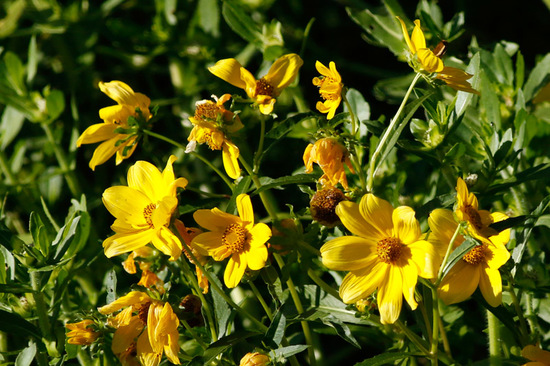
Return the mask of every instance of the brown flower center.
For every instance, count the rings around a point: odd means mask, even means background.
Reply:
[[[310,209],[312,217],[321,224],[328,227],[333,227],[340,223],[340,220],[335,211],[337,205],[342,201],[346,200],[344,193],[340,190],[334,187],[329,187],[316,192],[313,196],[310,202]]]
[[[337,99],[340,95],[341,91],[341,86],[339,82],[335,79],[331,77],[325,76],[321,81],[319,92],[320,96],[325,100],[333,101]],[[328,87],[331,90],[335,90],[337,91],[327,92]],[[337,87],[333,87],[334,84]]]
[[[483,227],[482,221],[480,216],[478,210],[469,205],[464,208],[465,213],[468,217],[468,221],[478,230],[481,230]]]
[[[142,324],[147,324],[148,312],[151,304],[152,303],[148,302],[144,304],[138,309],[138,318],[144,323]]]
[[[274,92],[274,88],[270,83],[265,80],[265,78],[260,78],[262,79],[257,80],[256,84],[255,95],[262,95],[273,96]]]
[[[204,103],[199,103],[196,105],[195,116],[196,119],[210,121],[216,121],[220,113],[220,109],[218,105],[214,103],[209,101],[205,101]]]
[[[143,214],[146,221],[150,228],[153,228],[154,226],[152,219],[152,215],[154,211],[157,207],[157,204],[153,203],[151,203],[145,207],[143,211]]]
[[[243,251],[246,242],[247,230],[240,225],[235,223],[227,226],[222,236],[222,243],[229,249],[230,249],[232,253],[239,253]]]
[[[394,237],[389,237],[379,241],[377,245],[377,254],[380,260],[388,264],[395,264],[399,259],[401,255],[402,251],[403,245],[399,239]]]
[[[464,255],[462,259],[469,264],[475,265],[479,264],[485,260],[486,252],[485,246],[483,245],[478,245],[473,248],[465,255]]]

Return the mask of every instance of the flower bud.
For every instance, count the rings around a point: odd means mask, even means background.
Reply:
[[[265,366],[269,364],[270,360],[268,356],[264,354],[262,354],[258,352],[253,352],[255,353],[247,353],[241,360],[239,366]]]

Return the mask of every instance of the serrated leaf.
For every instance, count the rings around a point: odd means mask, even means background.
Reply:
[[[280,308],[275,314],[271,323],[265,335],[264,339],[267,344],[271,344],[271,348],[277,348],[281,343],[284,337],[285,332],[286,328],[286,318],[283,312]]]
[[[292,346],[288,346],[276,349],[270,352],[270,355],[272,359],[278,360],[283,358],[287,358],[291,356],[299,353],[304,351],[305,350],[310,347],[307,345],[290,345]]]
[[[550,74],[550,54],[547,54],[532,70],[523,89],[525,100],[529,101],[534,98],[536,94],[546,83],[548,79],[548,75]]]
[[[395,361],[402,360],[409,357],[413,356],[414,354],[407,352],[387,352],[365,360],[355,364],[354,366],[381,366],[385,365],[394,364]]]
[[[294,184],[298,184],[315,183],[316,180],[315,177],[309,174],[295,174],[297,175],[287,176],[269,180],[266,184],[262,184],[260,188],[254,191],[253,194],[258,194],[263,191],[270,189],[279,187],[285,185]],[[267,178],[266,176],[262,178]]]

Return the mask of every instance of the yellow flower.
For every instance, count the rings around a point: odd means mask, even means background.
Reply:
[[[93,325],[95,324],[93,320],[87,319],[76,323],[68,323],[64,326],[70,330],[66,335],[68,339],[67,343],[71,344],[80,345],[89,345],[93,343],[98,337],[100,333],[95,331]]]
[[[270,114],[276,101],[276,97],[280,95],[281,91],[292,83],[298,75],[298,71],[304,61],[296,54],[286,54],[275,61],[269,70],[267,74],[258,80],[234,58],[219,60],[214,66],[208,68],[214,75],[239,88],[244,89],[249,98],[253,99],[259,106],[261,113],[266,114]]]
[[[135,355],[142,365],[149,366],[157,366],[160,362],[163,352],[173,364],[181,364],[177,355],[180,347],[178,343],[179,335],[177,330],[179,322],[169,303],[151,299],[145,292],[134,291],[98,309],[101,314],[111,314],[125,308],[111,320],[111,325],[117,328],[113,336],[112,351],[124,364],[132,364],[131,355]]]
[[[418,276],[433,279],[436,275],[436,264],[438,256],[432,244],[421,239],[420,225],[415,218],[415,213],[410,207],[402,206],[394,209],[390,203],[371,194],[365,194],[359,204],[343,200],[335,209],[343,224],[355,236],[343,236],[329,241],[320,248],[323,264],[329,269],[349,272],[342,281],[339,292],[344,303],[351,304],[368,297],[378,288],[377,299],[380,315],[380,319],[383,324],[394,323],[398,318],[402,307],[403,295],[413,310],[417,307],[414,292]]]
[[[501,241],[505,244],[509,241],[510,233],[509,229],[504,230],[499,233],[488,225],[506,219],[506,215],[498,212],[492,213],[486,210],[479,210],[477,197],[472,193],[470,193],[466,184],[463,179],[459,177],[457,181],[457,205],[455,211],[458,221],[466,221],[468,224],[468,229],[471,235],[483,242],[490,243],[489,238],[493,236],[498,235],[497,241]]]
[[[103,194],[103,203],[107,209],[116,219],[111,228],[116,234],[103,241],[104,252],[108,258],[124,253],[133,251],[151,243],[161,252],[170,256],[170,260],[175,260],[180,256],[182,249],[180,241],[168,228],[172,215],[178,204],[176,193],[178,187],[184,188],[188,181],[184,178],[175,179],[172,165],[176,158],[173,154],[168,160],[166,167],[162,173],[153,165],[145,161],[137,161],[128,171],[128,186],[118,186],[107,188]]]
[[[472,88],[470,83],[466,81],[472,77],[473,75],[467,73],[462,70],[456,68],[444,66],[443,62],[440,58],[444,52],[445,43],[442,43],[444,48],[435,47],[438,49],[435,53],[426,47],[425,37],[420,24],[420,20],[415,20],[415,26],[410,38],[404,21],[399,16],[397,18],[401,24],[403,34],[411,55],[412,56],[410,60],[415,71],[424,71],[430,74],[434,73],[438,73],[436,78],[441,80],[453,89],[472,93],[479,94],[479,92]]]
[[[270,361],[270,359],[267,355],[259,353],[260,352],[255,352],[251,353],[247,353],[240,361],[240,362],[239,366],[265,366],[269,365]]]
[[[527,362],[522,366],[550,366],[550,352],[543,350],[537,346],[531,345],[526,345],[521,352],[521,356],[533,362]]]
[[[194,219],[199,225],[211,231],[197,235],[193,240],[193,244],[203,248],[217,261],[221,261],[230,256],[224,274],[224,282],[229,289],[237,286],[242,278],[247,267],[252,270],[258,270],[264,267],[268,254],[266,243],[272,235],[271,230],[268,226],[262,223],[254,224],[254,213],[249,195],[240,194],[236,200],[239,216],[232,215],[215,208],[211,210],[201,209],[194,212]]]
[[[319,112],[323,113],[327,113],[327,119],[333,119],[336,110],[341,102],[342,98],[341,94],[343,85],[340,75],[336,69],[335,63],[331,61],[328,68],[318,61],[317,60],[315,65],[317,70],[323,77],[315,77],[312,81],[314,85],[319,87],[319,92],[324,101],[325,102],[317,102],[316,107]]]
[[[224,105],[232,96],[228,94],[224,94],[223,96],[216,100],[216,103],[209,100],[204,100],[197,102],[194,117],[188,117],[194,126],[188,138],[189,143],[185,152],[193,151],[197,143],[207,143],[211,150],[222,150],[222,154],[224,167],[228,175],[233,179],[237,179],[240,175],[241,170],[238,163],[239,151],[238,147],[227,138],[227,133],[233,133],[244,127],[239,117],[232,112],[225,109]]]
[[[499,306],[502,302],[502,283],[499,268],[506,263],[511,255],[505,247],[507,239],[498,235],[490,237],[490,242],[475,246],[460,260],[453,266],[441,282],[438,291],[440,298],[448,305],[464,301],[472,295],[478,286],[487,303],[494,307]],[[458,224],[454,219],[452,211],[443,209],[437,209],[431,212],[428,221],[432,232],[428,239],[440,250],[445,251],[451,239],[457,228]],[[458,235],[454,243],[455,248],[464,242],[463,235]]]
[[[140,93],[136,93],[126,84],[120,81],[112,81],[107,83],[99,82],[99,89],[119,104],[103,108],[99,112],[99,116],[105,122],[89,126],[82,134],[77,141],[77,148],[84,144],[89,144],[103,141],[95,150],[89,165],[93,171],[95,167],[104,163],[116,153],[116,165],[118,165],[125,159],[131,156],[137,146],[139,134],[133,133],[119,133],[116,129],[131,129],[135,123],[131,121],[129,123],[129,118],[133,117],[140,127],[148,122],[152,116],[149,110],[150,100],[146,95]]]
[[[322,138],[313,144],[309,144],[303,154],[303,160],[306,167],[306,173],[311,173],[313,170],[313,163],[316,163],[320,166],[324,173],[320,180],[323,185],[327,184],[331,186],[341,183],[344,188],[348,190],[348,183],[344,168],[344,162],[353,174],[354,172],[349,156],[348,150],[335,138]]]

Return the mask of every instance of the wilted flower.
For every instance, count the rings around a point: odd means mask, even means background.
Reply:
[[[64,326],[71,331],[66,334],[67,338],[67,343],[71,344],[80,345],[89,345],[93,343],[98,337],[101,334],[95,330],[94,326],[95,322],[89,319],[86,319],[76,323],[68,323]]]
[[[184,188],[188,181],[184,178],[175,178],[172,165],[176,158],[173,154],[169,159],[163,172],[151,164],[145,161],[137,161],[128,171],[128,186],[118,186],[107,188],[103,194],[103,204],[116,219],[111,228],[116,234],[104,240],[103,245],[106,257],[111,257],[138,249],[151,243],[161,252],[170,256],[170,260],[176,260],[181,254],[182,246],[179,240],[168,228],[172,215],[178,204],[176,193],[177,187]]]
[[[317,70],[321,75],[321,77],[315,77],[312,81],[314,85],[319,87],[319,92],[324,101],[325,102],[317,102],[316,107],[319,112],[323,113],[327,113],[327,119],[333,119],[336,110],[341,102],[342,98],[341,94],[343,85],[340,75],[336,69],[335,63],[331,61],[328,68],[318,61],[317,60],[315,65]]]
[[[177,330],[179,322],[169,303],[153,299],[143,292],[133,291],[113,302],[98,309],[101,314],[111,314],[120,310],[124,309],[110,320],[110,325],[116,328],[113,338],[112,351],[124,365],[135,363],[136,357],[143,366],[158,366],[164,353],[173,364],[181,364],[178,357],[179,345],[179,334]]]
[[[377,290],[377,301],[380,313],[380,320],[383,324],[394,323],[399,317],[404,297],[413,310],[417,308],[414,292],[418,276],[426,278],[433,278],[437,275],[435,266],[438,256],[432,244],[421,239],[420,225],[415,218],[415,213],[410,207],[402,206],[394,209],[390,203],[371,194],[365,194],[359,204],[348,201],[341,202],[335,209],[344,226],[355,236],[344,236],[330,240],[321,247],[322,263],[329,269],[349,272],[342,281],[339,292],[344,303],[350,304],[366,298]]]
[[[224,167],[227,173],[233,180],[240,176],[240,168],[238,163],[239,151],[238,147],[228,139],[227,134],[235,132],[244,127],[239,117],[232,112],[225,109],[224,105],[232,96],[228,94],[225,94],[218,99],[217,98],[215,103],[209,100],[203,100],[196,103],[196,108],[194,117],[188,117],[194,126],[188,138],[189,143],[185,152],[193,151],[196,144],[207,143],[211,150],[222,150],[222,154]]]
[[[271,113],[277,98],[285,87],[289,86],[294,81],[298,74],[299,69],[303,63],[302,59],[296,54],[286,54],[277,59],[273,64],[266,75],[258,80],[234,58],[225,59],[218,61],[214,66],[209,67],[209,71],[220,78],[239,88],[244,89],[249,98],[253,99],[259,106],[260,112],[267,115]]]
[[[340,224],[340,219],[336,213],[336,208],[339,203],[347,199],[343,192],[337,188],[329,186],[318,191],[314,194],[310,201],[310,210],[312,218],[320,223],[320,224],[330,228]]]
[[[149,110],[150,100],[146,95],[140,93],[136,93],[126,84],[120,81],[112,81],[107,83],[99,82],[99,89],[119,104],[103,108],[99,112],[99,116],[105,122],[89,126],[82,134],[77,141],[78,148],[83,144],[89,144],[103,141],[95,150],[89,165],[93,171],[95,167],[104,163],[116,153],[116,165],[120,164],[124,160],[131,156],[137,146],[138,140],[140,136],[140,129],[145,127],[152,116]]]
[[[211,231],[197,235],[191,243],[203,248],[217,261],[221,261],[230,256],[224,274],[224,282],[229,289],[237,286],[241,280],[246,269],[258,270],[264,267],[268,254],[267,248],[265,244],[270,238],[272,234],[271,229],[264,223],[254,224],[254,214],[252,204],[249,196],[241,193],[236,200],[239,216],[232,215],[215,208],[211,210],[203,209],[197,210],[193,215],[196,222],[201,226]]]
[[[510,254],[505,246],[509,237],[504,235],[491,236],[488,243],[474,246],[464,257],[453,266],[441,282],[438,291],[439,297],[448,305],[463,301],[470,297],[478,287],[486,301],[493,307],[499,306],[502,302],[502,281],[499,268],[509,260]],[[457,228],[458,224],[454,219],[453,214],[450,210],[436,209],[430,213],[428,220],[431,232],[428,240],[433,243],[435,247],[442,251],[446,249]],[[460,233],[454,241],[454,249],[463,243],[465,239]]]
[[[354,172],[349,156],[348,150],[335,138],[330,137],[317,140],[314,144],[309,144],[303,154],[303,160],[306,167],[306,173],[311,173],[313,170],[313,163],[316,163],[320,166],[324,173],[320,180],[323,185],[327,184],[333,186],[339,183],[347,190],[348,184],[344,168],[345,163],[353,174]]]

